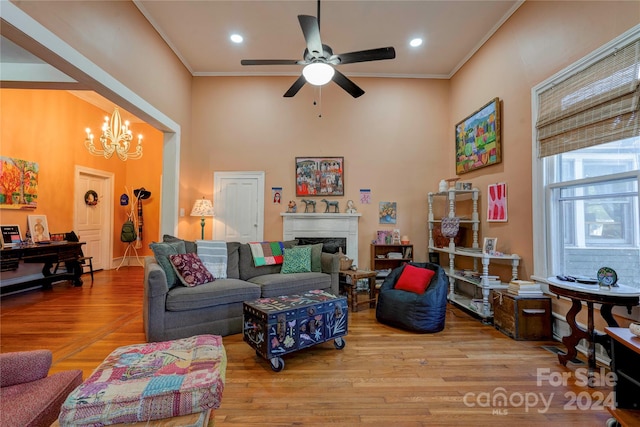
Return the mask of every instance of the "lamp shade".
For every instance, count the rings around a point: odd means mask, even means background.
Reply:
[[[333,77],[335,72],[334,68],[330,65],[322,62],[317,62],[305,66],[302,72],[307,82],[313,85],[320,86],[328,83]]]
[[[194,204],[190,215],[200,217],[206,217],[204,216],[210,217],[214,216],[214,211],[212,201],[202,198],[204,199],[198,199]]]

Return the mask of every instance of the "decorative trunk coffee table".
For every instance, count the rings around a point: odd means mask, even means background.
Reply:
[[[347,335],[348,321],[347,299],[317,289],[300,295],[293,295],[259,299],[252,301],[244,302],[243,313],[243,340],[256,350],[256,354],[270,361],[272,369],[277,373],[284,368],[284,361],[281,356],[305,348],[328,341],[333,339],[336,349],[343,349],[346,341],[341,337]]]

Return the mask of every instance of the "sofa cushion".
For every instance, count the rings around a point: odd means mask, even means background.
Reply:
[[[272,274],[257,276],[249,279],[249,283],[258,284],[261,288],[261,297],[270,297],[303,293],[311,290],[322,289],[331,289],[331,277],[329,274],[312,272],[307,273]]]
[[[303,246],[301,247],[296,247],[284,250],[284,259],[281,271],[281,274],[301,273],[306,272],[311,272],[311,246]]]
[[[209,272],[217,279],[223,279],[227,277],[227,261],[228,257],[227,252],[227,243],[224,241],[202,240],[198,240],[196,241],[198,248],[198,255]]]
[[[239,279],[219,279],[214,282],[206,283],[193,288],[181,287],[175,287],[168,292],[166,300],[166,309],[169,311],[187,311],[210,307],[214,307],[254,299],[260,297],[260,288],[254,284]]]
[[[322,272],[321,257],[322,253],[323,243],[317,243],[319,244],[307,245],[301,245],[295,247],[303,247],[307,246],[311,247],[311,272]]]
[[[181,283],[186,286],[191,287],[197,286],[209,282],[213,282],[215,279],[209,270],[204,265],[199,257],[196,253],[188,253],[186,254],[180,254],[170,255],[169,259]]]
[[[262,275],[279,273],[282,265],[270,265],[258,267],[255,267],[251,250],[248,244],[245,243],[240,245],[239,250],[239,275],[241,280],[247,280],[253,277]]]
[[[171,288],[180,283],[168,257],[170,255],[186,253],[184,240],[176,240],[174,241],[157,243],[155,242],[149,245],[155,256],[157,261],[165,272],[167,279],[167,285]]]
[[[284,251],[284,244],[280,241],[273,241],[269,242],[252,242],[248,243],[252,253],[254,264],[257,267],[268,265],[277,265],[283,263]]]
[[[177,237],[165,234],[164,236],[163,234],[163,242],[172,242],[181,241],[185,243],[185,249],[186,253],[197,253],[197,247],[196,242],[187,240],[184,240]]]
[[[82,383],[82,370],[71,370],[56,373],[39,380],[2,388],[2,397],[0,401],[0,426],[50,426],[58,419],[62,405],[69,394]]]
[[[227,242],[227,278],[234,279],[240,279],[239,266],[239,249],[241,244],[238,242]]]

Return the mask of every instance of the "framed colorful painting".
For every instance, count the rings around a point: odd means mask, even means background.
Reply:
[[[296,196],[300,197],[315,196],[344,196],[344,157],[296,157]]]
[[[499,98],[495,98],[455,126],[456,174],[462,174],[501,162],[500,104]]]
[[[15,158],[0,156],[0,208],[5,209],[34,209],[37,207],[38,179],[38,174],[39,170],[38,163]]]
[[[396,224],[397,212],[397,202],[379,202],[379,224]]]

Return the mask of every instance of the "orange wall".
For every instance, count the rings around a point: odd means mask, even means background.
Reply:
[[[436,188],[440,179],[449,177],[449,167],[442,159],[450,133],[447,128],[449,81],[443,80],[352,78],[367,94],[355,100],[335,84],[322,88],[322,107],[312,105],[317,90],[308,84],[293,98],[283,98],[283,94],[296,77],[198,77],[193,81],[192,128],[193,140],[188,148],[182,151],[183,161],[190,165],[181,172],[183,179],[205,195],[211,195],[214,171],[260,170],[266,172],[265,239],[282,239],[282,220],[280,213],[286,211],[286,203],[295,198],[295,156],[343,156],[345,163],[345,196],[329,198],[339,201],[342,212],[348,199],[352,199],[362,216],[359,220],[359,266],[369,267],[369,246],[377,230],[398,228],[412,240],[416,259],[423,261],[427,260],[427,192]],[[384,201],[398,202],[397,226],[378,224],[378,203]],[[274,205],[270,196],[270,187],[283,187],[282,205]],[[372,189],[372,204],[366,205],[359,204],[359,190],[363,188]],[[180,233],[194,237],[200,230],[196,223],[185,223]],[[318,208],[324,207],[318,200]]]
[[[502,163],[462,175],[462,179],[471,181],[481,189],[481,235],[498,237],[498,250],[522,255],[520,277],[528,277],[533,274],[533,238],[532,207],[532,145],[531,88],[636,25],[640,22],[640,9],[638,1],[596,1],[592,2],[572,1],[526,1],[498,31],[456,74],[451,80],[449,129],[454,129],[455,124],[494,97],[499,97],[502,102]],[[486,202],[487,184],[506,182],[508,186],[508,223],[486,223]],[[441,159],[451,166],[454,161],[454,138],[446,139],[447,147]],[[500,274],[504,278],[509,276],[509,268],[505,265]]]
[[[119,199],[126,186],[130,189],[143,187],[159,196],[162,155],[162,134],[147,124],[135,123],[131,127],[135,134],[142,133],[144,152],[142,159],[123,162],[115,157],[108,159],[90,154],[84,147],[85,127],[91,127],[96,136],[105,116],[113,113],[100,110],[66,91],[46,90],[0,89],[0,108],[2,112],[0,119],[0,155],[34,161],[39,164],[38,188],[38,203],[36,209],[25,211],[6,209],[0,211],[2,224],[20,224],[24,236],[27,229],[27,214],[47,215],[50,232],[65,232],[73,229],[74,170],[76,165],[114,173],[114,257],[122,256],[126,247],[120,240],[120,230],[128,209],[120,206]],[[142,254],[150,254],[148,243],[159,238],[159,197],[153,197],[143,203],[144,217],[143,249],[138,251]],[[122,114],[123,121],[127,119],[126,114]]]
[[[531,179],[532,147],[531,88],[538,83],[640,22],[640,9],[636,1],[526,1],[451,80],[353,78],[368,93],[355,101],[331,84],[322,90],[323,118],[317,118],[317,109],[311,105],[313,90],[306,86],[294,99],[282,99],[282,94],[291,84],[293,77],[190,77],[131,2],[17,2],[22,9],[182,126],[179,203],[188,213],[195,198],[211,195],[214,170],[265,170],[267,193],[272,186],[284,186],[283,200],[293,199],[293,160],[295,156],[318,155],[344,155],[347,193],[341,202],[357,197],[358,188],[372,188],[373,205],[356,205],[362,216],[359,264],[368,266],[368,244],[378,226],[376,209],[378,201],[397,201],[399,209],[398,227],[416,243],[416,259],[426,260],[426,192],[436,190],[439,179],[454,176],[454,124],[496,96],[502,99],[502,123],[503,163],[461,176],[481,189],[482,236],[498,236],[498,249],[523,255],[521,277],[533,274]],[[487,184],[506,181],[509,193],[509,223],[485,223]],[[265,238],[279,238],[282,231],[280,213],[286,206],[265,205]],[[179,221],[179,234],[187,239],[199,236],[199,219],[186,216]],[[111,31],[110,17],[116,16],[121,24],[117,32]],[[500,273],[508,279],[508,270]]]

